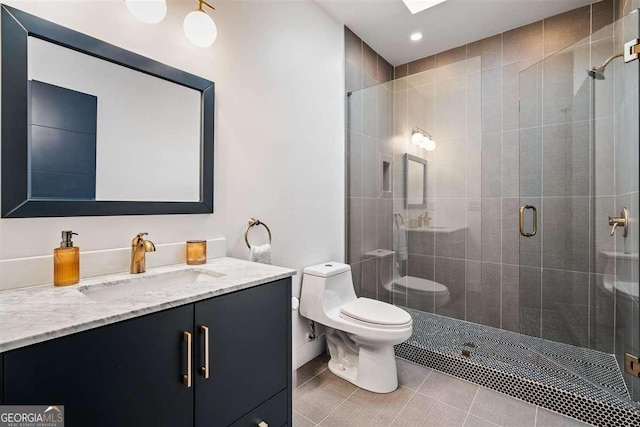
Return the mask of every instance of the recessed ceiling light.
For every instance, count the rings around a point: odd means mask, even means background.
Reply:
[[[403,0],[403,1],[412,14],[415,14],[444,2],[445,0]]]
[[[410,39],[413,41],[418,41],[422,39],[423,37],[422,33],[420,33],[416,32],[416,33],[411,34]]]

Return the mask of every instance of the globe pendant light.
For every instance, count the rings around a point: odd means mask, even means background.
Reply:
[[[212,18],[204,12],[203,5],[215,10],[215,8],[202,0],[199,0],[199,5],[197,9],[186,16],[183,23],[184,32],[188,39],[195,45],[199,47],[209,47],[215,42],[217,35],[217,28]]]
[[[126,5],[130,12],[139,20],[145,23],[153,24],[161,22],[167,14],[167,7],[166,0],[125,0]]]

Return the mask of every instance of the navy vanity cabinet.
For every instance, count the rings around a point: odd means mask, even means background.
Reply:
[[[4,358],[3,354],[0,354],[0,404],[3,404],[4,400],[4,376],[3,372],[4,362]]]
[[[140,427],[144,426],[189,427],[220,427],[291,426],[291,278],[282,280],[93,329],[0,354],[0,396],[4,393],[4,404],[65,405],[65,427]],[[188,373],[189,355],[191,363],[191,387],[187,387],[184,376]],[[209,362],[209,377],[205,378],[206,355]],[[205,345],[206,331],[208,327],[208,349]],[[185,332],[190,333],[190,347]]]
[[[262,421],[269,426],[286,426],[288,421],[287,411],[286,413],[288,395],[287,391],[282,391],[261,405],[250,412],[239,420],[233,423],[230,427],[252,427],[259,426]]]
[[[284,423],[276,423],[283,417],[274,417],[272,406],[267,405],[262,409],[263,417],[257,408],[288,387],[291,369],[290,362],[291,350],[290,346],[291,298],[290,280],[284,280],[200,302],[195,305],[195,326],[200,332],[202,326],[208,327],[210,335],[210,375],[207,380],[202,374],[196,375],[195,427],[228,426],[255,408],[258,421],[240,425],[256,426],[261,422],[278,427]],[[196,357],[199,374],[205,355],[202,351]],[[285,416],[288,412],[288,402],[284,399],[285,404],[278,412]],[[205,342],[202,335],[199,342]]]
[[[187,305],[94,329],[7,352],[4,356],[4,377],[5,404],[65,405],[65,427],[159,426],[175,427],[193,425],[193,388],[188,388],[180,382],[187,368],[187,347],[182,334],[193,330],[193,305]]]

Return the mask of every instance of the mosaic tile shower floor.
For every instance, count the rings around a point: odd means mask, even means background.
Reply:
[[[411,309],[405,308],[412,316],[414,323],[414,334],[409,340],[396,348],[396,354],[400,357],[460,377],[593,424],[617,426],[640,425],[640,406],[631,403],[628,391],[614,356],[609,354],[533,337]],[[464,348],[472,352],[468,358],[461,354]]]

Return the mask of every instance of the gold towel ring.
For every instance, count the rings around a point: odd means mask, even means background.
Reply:
[[[265,227],[267,231],[269,238],[269,243],[270,245],[272,241],[272,237],[271,232],[268,226],[264,223],[259,220],[254,218],[250,218],[248,222],[248,225],[245,230],[244,236],[246,244],[248,248],[251,248],[251,246],[248,239],[248,234],[250,229],[254,226],[259,226],[261,225]]]

